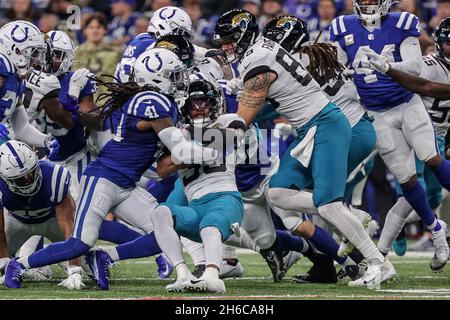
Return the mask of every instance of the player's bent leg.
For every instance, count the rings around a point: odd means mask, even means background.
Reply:
[[[193,274],[198,278],[202,275],[205,269],[205,257],[203,244],[198,242],[193,241],[185,237],[180,237],[183,246],[191,257],[194,264],[194,270]]]

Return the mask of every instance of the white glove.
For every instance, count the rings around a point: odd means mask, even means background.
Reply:
[[[274,128],[274,130],[273,134],[275,138],[282,138],[283,141],[287,140],[288,136],[289,137],[293,130],[293,128],[291,124],[283,123],[277,123]]]
[[[234,78],[224,83],[224,87],[226,94],[231,95],[240,95],[240,94],[243,89],[243,83],[241,79],[239,78]]]
[[[81,90],[85,87],[89,80],[89,77],[94,77],[94,74],[89,70],[85,68],[81,68],[83,69],[76,70],[72,76],[69,83],[69,88],[68,92],[69,96],[77,100],[79,98]]]
[[[390,67],[389,61],[390,59],[388,56],[384,55],[380,55],[376,53],[376,52],[369,48],[362,48],[361,51],[369,58],[368,62],[364,62],[362,63],[363,67],[367,67],[384,74],[386,74]]]
[[[73,289],[79,290],[84,286],[85,286],[82,281],[82,268],[78,266],[70,266],[67,270],[68,274],[68,278],[59,283],[58,286],[63,286],[68,289],[71,290],[75,290]]]

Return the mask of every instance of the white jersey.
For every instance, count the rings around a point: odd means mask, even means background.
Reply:
[[[182,169],[178,171],[180,179],[184,186],[185,193],[189,202],[195,199],[198,199],[208,194],[222,192],[238,192],[235,175],[236,155],[232,154],[233,159],[228,156],[226,160],[217,165],[195,165],[188,169]],[[234,141],[235,134],[235,130],[224,130],[228,125],[227,117],[222,116],[206,128],[190,128],[191,138],[197,140],[197,135],[202,135],[201,139],[203,144],[212,147],[224,140],[230,142]],[[234,148],[234,143],[232,147]]]
[[[352,79],[342,76],[336,80],[334,79],[325,84],[319,83],[323,92],[324,92],[329,100],[338,106],[345,115],[353,128],[365,114],[365,110],[361,104],[359,95],[356,87]],[[299,54],[298,58],[300,63],[307,67],[310,63],[308,54]]]
[[[59,91],[61,88],[60,82],[56,76],[35,70],[31,73],[26,82],[26,89],[23,103],[27,111],[30,123],[32,123],[40,132],[47,132],[59,136],[67,134],[69,130],[64,128],[60,128],[56,123],[47,116],[45,109],[42,108],[42,102],[48,98],[57,98],[59,95]],[[55,127],[52,126],[53,123]]]
[[[322,110],[330,101],[321,90],[319,85],[312,77],[302,64],[285,50],[278,44],[261,36],[247,51],[239,64],[238,69],[243,82],[264,71],[271,71],[277,73],[277,79],[270,85],[267,98],[272,102],[278,112],[288,120],[294,127],[298,128],[304,125]]]
[[[445,101],[429,97],[423,96],[422,97],[423,102],[433,122],[436,133],[445,136],[450,126],[450,119],[449,115],[450,107],[450,100],[445,100]],[[439,59],[434,55],[431,55],[423,57],[423,68],[420,76],[428,80],[450,84],[450,66]]]

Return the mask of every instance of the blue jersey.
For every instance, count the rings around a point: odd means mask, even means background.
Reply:
[[[49,161],[38,161],[42,172],[42,181],[40,189],[35,195],[28,197],[19,195],[11,191],[3,180],[0,180],[0,186],[1,196],[0,203],[1,207],[7,209],[10,214],[23,223],[32,224],[42,223],[54,216],[55,216],[55,207],[63,201],[69,193],[71,177],[69,171],[61,165],[55,164]]]
[[[129,99],[121,108],[114,111],[112,117],[113,138],[102,148],[96,160],[89,164],[84,173],[84,175],[102,177],[111,181],[123,188],[129,188],[134,187],[137,181],[139,181],[142,175],[152,164],[155,160],[155,154],[158,149],[159,136],[152,130],[143,132],[137,129],[137,124],[143,120],[153,120],[163,118],[171,118],[174,123],[176,123],[178,110],[175,102],[170,98],[164,95],[154,92],[146,91],[137,94]]]
[[[45,114],[45,110],[37,110],[41,114],[35,119],[38,129],[42,132],[51,134],[59,141],[60,149],[54,161],[65,161],[83,149],[86,145],[86,140],[83,126],[79,122],[75,122],[74,128],[69,129],[63,128],[53,121]],[[58,77],[61,87],[57,95],[61,101],[67,101],[70,80],[73,75],[73,72],[68,72]],[[91,80],[89,80],[84,88],[81,90],[78,102],[84,97],[93,95],[96,91],[96,84]]]
[[[387,76],[369,69],[358,70],[361,66],[362,59],[367,59],[361,51],[362,47],[370,48],[379,54],[389,54],[393,62],[398,62],[402,61],[400,50],[401,43],[408,37],[419,37],[421,33],[420,28],[420,24],[418,18],[412,14],[404,12],[402,13],[391,13],[381,20],[381,28],[376,29],[372,32],[368,31],[356,15],[340,16],[333,21],[330,30],[330,40],[339,43],[341,47],[347,54],[349,63],[355,70],[354,81],[364,107],[370,110],[382,110],[392,108],[407,102],[412,98],[413,93],[400,85]]]
[[[25,82],[19,78],[15,72],[15,68],[9,59],[4,54],[0,53],[0,77],[2,78],[0,90],[0,122],[6,122],[15,109],[19,98],[25,91]]]
[[[142,33],[135,37],[130,43],[127,47],[120,62],[119,63],[116,69],[115,76],[123,82],[126,82],[132,71],[132,67],[137,58],[152,45],[157,41],[151,37],[148,33]]]

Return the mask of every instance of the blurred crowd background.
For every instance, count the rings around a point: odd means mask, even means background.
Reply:
[[[87,67],[98,76],[112,74],[126,47],[133,37],[146,31],[150,19],[154,11],[162,7],[171,5],[183,8],[193,20],[195,34],[194,43],[209,48],[213,47],[212,38],[216,21],[221,14],[233,8],[242,8],[251,12],[257,17],[261,28],[274,17],[287,14],[294,15],[307,22],[312,40],[319,38],[318,42],[326,42],[329,38],[328,28],[334,18],[344,14],[353,14],[353,0],[228,0],[222,1],[210,0],[44,0],[0,0],[0,26],[14,20],[27,20],[34,23],[45,33],[56,29],[68,32],[78,46],[76,53],[74,69]],[[395,202],[397,197],[393,178],[378,156],[375,160],[375,165],[364,188],[362,206],[374,216],[382,228],[385,215]],[[450,16],[450,0],[399,0],[391,10],[411,12],[418,16],[422,24],[422,36],[420,40],[424,55],[434,53],[434,43],[431,36],[434,27],[445,17]],[[80,23],[74,27],[70,22],[73,13],[70,9],[74,4],[80,8]],[[407,233],[411,237],[419,237],[422,233],[420,224],[408,226]],[[103,92],[99,91],[97,96]]]

